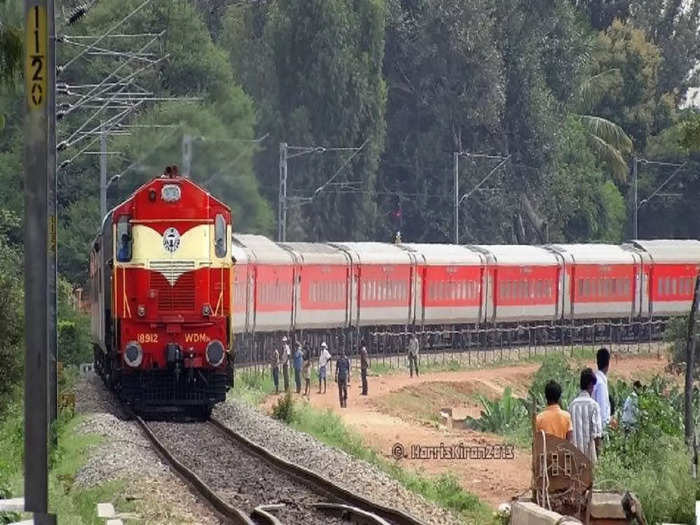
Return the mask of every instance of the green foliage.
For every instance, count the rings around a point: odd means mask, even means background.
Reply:
[[[4,399],[21,379],[24,358],[23,345],[24,314],[23,307],[23,264],[21,253],[9,244],[4,236],[0,234],[0,291],[0,347],[0,399]],[[4,404],[0,403],[0,415]]]
[[[77,310],[73,303],[73,286],[64,279],[59,278],[58,287],[58,358],[65,366],[72,365],[76,366],[86,362],[91,362],[93,358],[93,352],[90,331],[90,320],[88,315]]]
[[[547,404],[544,394],[546,384],[551,380],[555,381],[562,387],[562,395],[560,401],[561,407],[566,410],[570,401],[574,399],[580,390],[579,387],[578,374],[571,367],[566,357],[560,354],[547,356],[533,378],[533,380],[528,390],[528,398],[536,401],[537,411],[545,408]]]
[[[682,405],[682,395],[679,389],[663,378],[654,378],[639,396],[640,419],[638,428],[629,435],[625,435],[623,429],[611,430],[602,457],[597,465],[596,474],[597,484],[606,488],[630,490],[640,498],[646,518],[649,523],[668,522],[690,522],[693,518],[693,504],[696,492],[700,486],[690,475],[690,456],[683,440]]]
[[[291,392],[286,392],[286,394],[278,399],[277,403],[273,406],[272,413],[272,417],[286,423],[291,423],[295,416],[295,412],[294,401]]]
[[[505,434],[511,433],[517,429],[527,415],[526,401],[513,397],[511,387],[506,387],[502,397],[496,400],[490,400],[482,395],[478,394],[477,398],[482,407],[479,419],[469,418],[467,420],[470,427],[483,431]]]
[[[546,180],[547,195],[546,200],[548,221],[551,226],[550,234],[553,241],[559,239],[564,242],[580,242],[593,240],[618,243],[622,241],[626,214],[624,199],[611,179],[606,179],[605,173],[591,148],[588,133],[578,118],[570,117],[566,122],[559,136],[556,160],[556,170]]]
[[[692,151],[700,151],[700,116],[696,115],[694,119],[686,121],[683,126],[683,135],[681,141],[681,145],[685,148]]]
[[[291,145],[315,145],[329,147],[358,147],[365,144],[362,152],[350,159],[351,153],[328,152],[324,154],[306,155],[289,161],[290,185],[297,196],[314,198],[304,207],[292,207],[289,220],[289,237],[301,240],[323,240],[347,237],[350,231],[355,239],[369,238],[374,226],[375,203],[374,196],[379,159],[384,146],[384,109],[386,101],[386,89],[381,67],[384,50],[384,2],[377,0],[315,0],[303,2],[280,0],[264,6],[249,3],[232,7],[227,14],[223,44],[229,50],[237,75],[244,83],[244,88],[254,96],[260,113],[259,131],[272,134],[258,157],[258,174],[270,197],[276,193],[279,142],[287,142]],[[353,184],[340,192],[338,184]]]

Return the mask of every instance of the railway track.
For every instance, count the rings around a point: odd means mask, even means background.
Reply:
[[[351,492],[311,471],[282,459],[260,445],[254,443],[214,418],[202,423],[147,422],[138,416],[133,416],[161,455],[197,493],[211,505],[225,522],[239,524],[267,524],[274,525],[304,523],[357,523],[371,525],[417,525],[423,523],[405,512],[378,504]]]

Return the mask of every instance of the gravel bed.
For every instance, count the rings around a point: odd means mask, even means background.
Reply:
[[[249,514],[256,506],[264,504],[284,504],[283,508],[273,512],[285,524],[307,523],[330,524],[343,522],[314,509],[311,504],[329,501],[326,496],[315,492],[293,478],[273,468],[238,444],[232,441],[211,425],[204,423],[149,422],[149,426],[157,437],[164,443],[175,457],[193,471],[213,490],[226,501]]]
[[[231,399],[227,404],[219,404],[214,410],[214,416],[231,428],[258,444],[262,445],[272,452],[319,474],[333,482],[355,493],[381,504],[403,510],[426,523],[437,524],[458,524],[462,522],[451,513],[427,501],[421,496],[407,490],[398,482],[371,464],[353,457],[340,450],[329,447],[309,435],[295,430],[269,417],[257,409]]]
[[[135,501],[140,522],[152,524],[169,524],[180,523],[210,525],[222,522],[207,504],[197,499],[189,487],[176,475],[169,468],[153,450],[150,443],[135,422],[126,420],[119,404],[96,375],[90,374],[82,378],[76,389],[76,412],[83,416],[84,420],[77,428],[77,432],[102,436],[102,442],[88,451],[89,459],[75,475],[74,484],[77,488],[88,488],[111,481],[122,480],[127,481],[126,498]]]

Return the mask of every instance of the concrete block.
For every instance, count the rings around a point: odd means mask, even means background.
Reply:
[[[24,500],[23,496],[18,498],[4,499],[0,499],[0,512],[24,512]]]
[[[123,521],[120,519],[110,519],[106,521],[106,525],[123,525]]]
[[[581,522],[574,518],[565,517],[555,512],[546,509],[531,502],[514,502],[511,508],[511,525],[581,525]]]
[[[594,492],[592,496],[591,507],[591,518],[620,519],[626,519],[622,505],[622,494],[603,492]]]
[[[32,519],[28,520],[25,520],[17,522],[13,522],[8,525],[34,525],[34,520]]]
[[[97,503],[97,514],[98,518],[113,518],[115,515],[115,509],[111,503]]]

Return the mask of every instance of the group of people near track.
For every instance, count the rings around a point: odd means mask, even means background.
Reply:
[[[307,397],[311,395],[312,356],[317,355],[318,394],[325,394],[327,390],[327,378],[331,372],[334,358],[326,342],[322,342],[317,352],[313,352],[308,342],[303,343],[296,341],[293,352],[288,336],[283,336],[279,347],[273,348],[270,360],[272,377],[276,394],[280,393],[280,371],[282,376],[282,384],[284,391],[290,392],[290,367],[294,375],[296,393]],[[351,361],[343,348],[335,359],[335,370],[333,377],[338,386],[340,407],[347,407],[348,391],[351,375]],[[370,358],[365,341],[362,339],[358,353],[361,382],[361,395],[368,396],[368,371],[370,364]],[[410,375],[419,374],[419,357],[420,343],[414,332],[408,342],[407,353]],[[304,390],[302,394],[302,383]]]
[[[536,418],[535,428],[537,432],[544,432],[572,442],[592,463],[596,462],[602,448],[602,439],[607,428],[616,428],[618,423],[614,415],[615,409],[608,388],[608,375],[610,364],[610,351],[602,347],[596,354],[597,372],[587,367],[580,372],[580,391],[577,397],[570,402],[567,412],[560,407],[562,388],[554,379],[545,385],[545,397],[548,405]],[[622,410],[621,423],[625,432],[632,432],[639,422],[638,396],[643,387],[639,381],[635,381],[633,391],[626,399]]]

